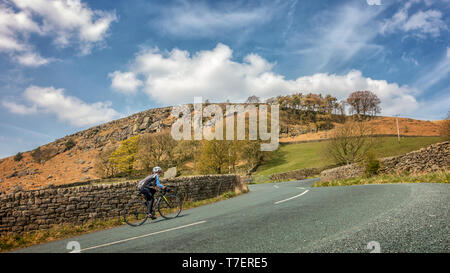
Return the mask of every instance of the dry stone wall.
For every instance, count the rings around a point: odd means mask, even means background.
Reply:
[[[362,165],[358,164],[349,164],[351,165],[347,165],[326,170],[322,171],[320,175],[320,180],[323,181],[329,181],[339,179],[344,179],[348,178],[361,176],[365,173],[365,169]]]
[[[80,224],[92,220],[105,219],[119,217],[124,207],[137,192],[137,181],[111,184],[97,184],[69,187],[53,188],[31,191],[17,191],[13,193],[0,195],[0,234],[6,232],[13,232],[17,233],[48,228],[55,224],[69,223]],[[162,184],[171,187],[174,191],[183,196],[183,200],[196,201],[214,197],[242,186],[238,175],[209,175],[207,176],[196,176],[165,179],[160,180]]]
[[[425,148],[402,155],[393,157],[384,158],[381,160],[382,166],[380,171],[383,173],[395,172],[396,173],[406,172],[411,173],[426,173],[444,169],[448,169],[450,162],[450,148],[448,140],[447,142],[439,143],[431,145]]]
[[[448,170],[450,161],[450,152],[449,141],[431,145],[425,148],[402,155],[393,157],[388,157],[380,159],[381,167],[379,171],[381,173],[401,173],[405,172],[413,174],[421,173],[425,173],[442,170]],[[331,169],[321,172],[321,181],[327,181],[362,176],[366,169],[360,164],[351,164]]]
[[[272,180],[284,180],[295,179],[299,180],[304,179],[313,175],[319,174],[320,173],[320,169],[314,168],[307,168],[305,169],[301,169],[288,172],[274,174],[270,176],[271,181]]]

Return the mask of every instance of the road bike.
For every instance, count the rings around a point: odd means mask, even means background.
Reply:
[[[166,219],[171,219],[177,217],[180,213],[182,209],[182,200],[178,194],[174,193],[168,193],[172,190],[166,187],[166,188],[159,191],[155,194],[153,209],[152,214],[155,215],[156,208],[160,216]],[[125,207],[123,214],[124,221],[131,226],[139,226],[145,223],[148,218],[148,203],[143,195],[139,193],[133,198],[130,201]]]

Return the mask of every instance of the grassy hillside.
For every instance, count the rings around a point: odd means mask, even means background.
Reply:
[[[278,150],[273,155],[273,157],[258,168],[254,175],[257,176],[268,176],[275,173],[285,172],[298,169],[307,168],[319,168],[333,164],[330,158],[326,158],[321,154],[327,141],[322,141],[320,142],[316,142],[293,144],[282,144]],[[379,143],[374,151],[377,157],[385,157],[398,155],[413,151],[437,142],[442,140],[438,137],[412,137],[402,138],[399,144],[396,137],[381,137],[378,139]]]

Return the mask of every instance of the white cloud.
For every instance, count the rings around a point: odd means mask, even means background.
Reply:
[[[176,5],[163,9],[156,21],[157,28],[174,35],[181,36],[207,36],[219,34],[226,30],[233,30],[251,27],[268,22],[272,18],[274,13],[278,8],[274,5],[270,5],[254,7],[238,6],[229,3],[219,8],[212,8],[202,3],[188,2],[181,2]]]
[[[425,11],[419,11],[411,16],[404,24],[402,27],[404,31],[412,31],[416,30],[425,34],[429,34],[433,36],[440,36],[440,29],[447,29],[446,24],[442,20],[442,12],[435,10],[429,10]]]
[[[373,5],[381,5],[381,0],[366,0],[367,4],[372,6]]]
[[[114,12],[106,12],[99,10],[93,10],[79,0],[57,0],[53,1],[41,0],[10,0],[0,5],[0,52],[7,52],[13,55],[13,59],[24,65],[36,66],[48,63],[50,60],[42,57],[37,53],[29,42],[30,35],[48,36],[52,38],[55,44],[59,47],[66,47],[70,45],[76,45],[80,50],[81,54],[89,54],[92,48],[102,43],[106,36],[111,23],[118,20]],[[16,57],[17,53],[24,53],[26,54],[21,57]]]
[[[227,45],[219,44],[212,50],[200,51],[191,56],[188,52],[177,49],[164,53],[155,50],[145,51],[137,54],[131,65],[131,72],[143,78],[145,83],[142,89],[153,99],[163,104],[170,105],[181,103],[192,103],[194,95],[215,101],[242,101],[252,94],[264,98],[296,92],[315,92],[325,94],[329,93],[341,99],[345,99],[352,92],[358,90],[370,90],[374,92],[380,97],[384,114],[407,113],[415,110],[418,104],[413,95],[416,90],[383,80],[376,80],[363,76],[360,71],[355,70],[343,75],[320,73],[291,80],[287,80],[283,75],[277,74],[272,71],[274,65],[258,55],[250,54],[245,57],[242,63],[232,60],[232,51]]]
[[[108,76],[112,79],[112,82],[111,87],[116,90],[120,92],[129,93],[135,93],[139,87],[143,85],[142,81],[138,79],[137,79],[135,74],[131,72],[127,72],[123,73],[119,71],[116,71],[112,73],[111,72]]]
[[[28,66],[35,67],[47,64],[52,60],[45,58],[41,57],[39,54],[31,52],[25,52],[24,54],[16,55],[14,58],[17,62],[23,65]]]
[[[6,6],[6,4],[0,4],[0,52],[6,52],[23,51],[27,49],[28,45],[23,41],[23,34],[36,33],[40,33],[41,31],[39,25],[32,20],[31,16],[28,12],[24,11],[15,12],[11,7]]]
[[[34,106],[29,107],[9,101],[5,100],[3,100],[2,103],[3,106],[7,108],[10,112],[17,114],[21,114],[23,115],[36,113],[37,111],[36,107]]]
[[[56,89],[52,86],[48,87],[30,86],[25,91],[23,95],[24,99],[32,105],[30,106],[21,105],[13,102],[4,101],[1,103],[13,113],[22,114],[45,113],[55,114],[60,121],[67,121],[71,124],[77,126],[84,126],[97,124],[109,121],[120,116],[120,114],[111,108],[111,102],[98,102],[90,104],[83,101],[75,97],[65,95],[63,89]]]
[[[413,4],[420,1],[408,1],[392,18],[385,21],[381,29],[381,34],[389,33],[393,33],[399,30],[410,33],[417,37],[421,38],[425,38],[429,35],[433,37],[439,37],[442,30],[448,30],[447,24],[442,20],[443,14],[438,10],[431,9],[424,11],[420,10],[413,14],[414,15],[409,16],[409,10]]]
[[[41,27],[43,32],[47,34],[55,34],[56,43],[62,46],[66,45],[72,40],[77,40],[81,42],[83,46],[92,46],[91,43],[97,42],[103,40],[105,36],[110,24],[117,19],[115,13],[111,12],[106,12],[98,10],[92,10],[85,4],[78,0],[60,0],[56,1],[38,0],[11,0],[18,8],[37,16],[42,19],[42,23]]]
[[[48,63],[48,60],[32,52],[33,50],[26,40],[30,33],[42,33],[38,24],[32,20],[32,17],[30,13],[26,11],[15,11],[4,3],[0,5],[0,52],[5,52],[10,54],[14,60],[25,66],[39,66]]]

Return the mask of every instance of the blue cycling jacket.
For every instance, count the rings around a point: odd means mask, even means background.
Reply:
[[[163,188],[164,186],[160,183],[159,176],[158,174],[152,174],[142,179],[144,180],[139,181],[138,186],[139,189],[146,187],[158,186],[159,188]]]

